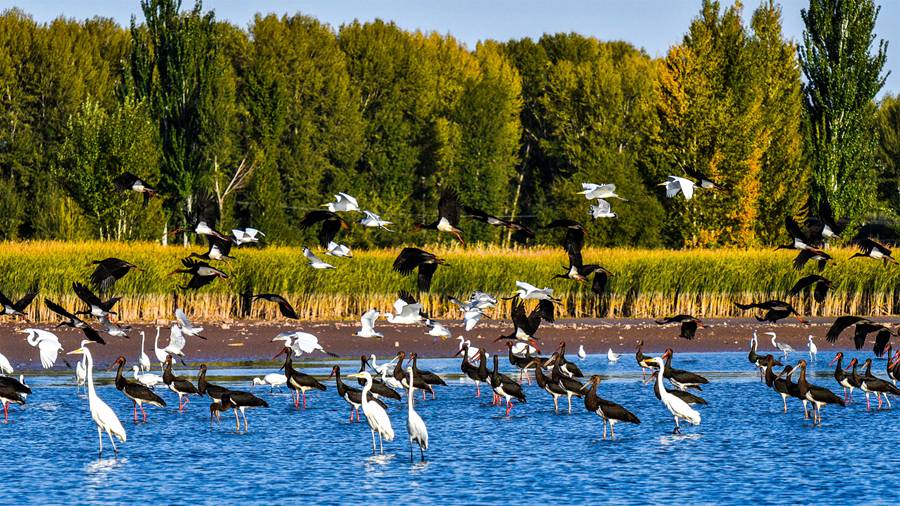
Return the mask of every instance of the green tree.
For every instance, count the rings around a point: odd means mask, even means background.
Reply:
[[[879,198],[896,213],[900,212],[900,97],[893,95],[887,95],[880,102],[876,121],[878,136],[878,152],[880,164],[879,193]]]
[[[806,81],[804,88],[807,117],[806,157],[812,169],[813,203],[828,200],[837,216],[849,218],[852,224],[859,224],[873,207],[877,181],[874,169],[877,146],[873,128],[875,105],[873,100],[884,84],[886,77],[882,72],[886,59],[887,43],[881,39],[873,50],[875,39],[874,30],[879,11],[872,0],[810,0],[809,8],[801,11],[805,27],[799,58]]]

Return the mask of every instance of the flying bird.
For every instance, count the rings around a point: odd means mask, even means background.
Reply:
[[[56,326],[64,326],[81,329],[85,335],[87,340],[101,344],[105,344],[105,340],[100,336],[98,332],[85,322],[59,305],[45,298],[44,301],[48,309],[65,319],[65,320]]]
[[[328,211],[333,213],[344,212],[359,211],[360,209],[356,198],[348,194],[340,192],[334,196],[336,201],[323,205]]]
[[[106,292],[112,289],[116,282],[121,279],[132,270],[142,271],[142,269],[131,263],[114,257],[110,257],[100,260],[93,260],[90,265],[97,265],[90,277],[92,285],[101,292]]]
[[[790,291],[790,295],[797,295],[808,288],[813,287],[814,299],[819,303],[823,303],[832,284],[830,280],[818,275],[810,275],[802,278],[797,281]]]
[[[348,246],[344,245],[332,241],[327,244],[326,250],[326,254],[334,257],[351,258],[353,257],[351,250]]]
[[[438,216],[436,220],[428,224],[416,223],[414,225],[416,229],[428,229],[451,234],[464,245],[465,243],[461,235],[462,231],[458,228],[459,222],[459,211],[458,194],[451,188],[445,188],[442,192],[438,204]]]
[[[593,219],[612,218],[616,218],[617,214],[611,210],[611,206],[609,202],[603,199],[598,199],[595,205],[589,206],[589,214]]]
[[[77,282],[73,282],[72,287],[77,297],[89,307],[89,311],[79,311],[74,314],[79,315],[89,315],[98,318],[106,317],[111,314],[116,314],[111,308],[121,299],[117,296],[104,301],[91,292],[89,288]]]
[[[409,275],[413,270],[418,269],[417,287],[419,291],[428,291],[431,285],[432,278],[438,266],[444,264],[444,260],[435,256],[436,255],[414,247],[407,247],[402,250],[393,263],[393,269],[402,275]]]
[[[381,313],[375,309],[370,309],[361,316],[360,322],[361,328],[353,335],[357,337],[370,338],[384,338],[383,334],[375,331],[375,324]]]
[[[129,172],[125,172],[113,179],[113,183],[119,191],[132,191],[143,195],[143,205],[146,206],[151,198],[157,195],[158,191],[145,182],[143,179]]]
[[[176,274],[190,274],[191,278],[186,285],[180,286],[181,289],[198,289],[203,287],[212,282],[217,278],[221,278],[226,280],[230,277],[226,273],[216,268],[212,267],[209,263],[188,258],[183,258],[182,263],[185,268],[176,270],[169,274],[170,276]]]
[[[826,340],[830,343],[835,343],[841,334],[847,329],[852,326],[856,326],[853,337],[855,349],[859,350],[864,346],[869,334],[876,333],[875,342],[873,348],[873,352],[879,357],[883,355],[886,347],[889,343],[891,338],[895,334],[891,329],[884,325],[873,322],[865,317],[848,315],[838,317],[829,329],[826,335]]]
[[[793,315],[800,323],[807,324],[809,323],[802,318],[793,306],[785,302],[776,300],[770,300],[765,302],[748,304],[734,303],[737,307],[743,310],[754,309],[754,308],[766,311],[763,317],[756,316],[756,320],[776,323],[782,319],[789,317]]]
[[[335,267],[327,263],[322,260],[311,251],[308,247],[303,247],[303,253],[308,261],[308,265],[314,269],[320,270],[327,269],[335,269]]]
[[[674,198],[680,191],[684,196],[685,200],[690,200],[693,196],[696,185],[693,181],[681,177],[669,175],[667,178],[666,182],[660,183],[659,186],[664,186],[666,190],[666,194],[667,198]]]
[[[469,215],[468,217],[487,224],[493,226],[505,228],[516,233],[524,240],[533,239],[535,235],[534,231],[517,221],[507,220],[487,213],[479,209],[468,206],[462,206],[464,211]]]
[[[28,292],[17,301],[13,301],[0,291],[0,307],[2,307],[2,315],[21,316],[26,316],[24,312],[36,296],[38,292],[36,289],[33,289]]]
[[[624,201],[627,200],[619,196],[616,192],[616,184],[605,184],[581,183],[583,190],[577,193],[583,195],[588,200],[603,199],[616,198]]]
[[[392,222],[384,220],[378,215],[370,211],[364,211],[365,216],[360,220],[360,224],[366,227],[373,228],[380,228],[385,230],[389,232],[393,232],[386,226],[392,224]]]
[[[237,246],[241,246],[245,244],[258,243],[259,241],[259,237],[265,237],[264,233],[254,228],[248,227],[244,229],[232,229],[232,240]]]
[[[299,319],[298,315],[293,307],[285,298],[280,295],[271,293],[263,293],[252,296],[252,301],[261,300],[276,303],[282,316],[288,319]]]
[[[319,243],[322,248],[327,248],[328,243],[332,242],[340,230],[347,230],[350,228],[349,223],[334,212],[323,210],[316,210],[308,212],[299,223],[300,228],[309,228],[321,223],[317,236]]]
[[[882,260],[885,265],[889,263],[897,263],[895,259],[891,256],[893,252],[887,246],[871,238],[867,238],[859,241],[860,252],[854,254],[849,258],[864,257],[868,257],[878,260]]]
[[[680,323],[680,332],[679,337],[690,340],[694,338],[698,328],[704,328],[702,321],[699,319],[690,315],[682,314],[681,314],[655,321],[659,325],[666,325],[674,323]]]

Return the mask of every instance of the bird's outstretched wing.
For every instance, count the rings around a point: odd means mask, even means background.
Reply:
[[[844,316],[838,317],[829,329],[826,335],[826,340],[830,343],[835,343],[842,332],[851,326],[860,322],[869,321],[864,317],[848,315],[849,316]]]
[[[449,223],[455,227],[459,225],[459,202],[458,195],[455,189],[447,187],[441,193],[438,205],[439,216],[447,219]]]

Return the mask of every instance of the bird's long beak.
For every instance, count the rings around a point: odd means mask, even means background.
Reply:
[[[358,373],[354,373],[346,375],[349,378],[362,378],[363,376],[362,374]]]
[[[84,354],[84,348],[82,347],[77,349],[76,349],[67,353],[67,355],[82,354]]]
[[[829,363],[828,365],[830,366],[834,364],[838,359],[840,355],[836,355]]]

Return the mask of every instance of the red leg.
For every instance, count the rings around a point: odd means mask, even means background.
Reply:
[[[509,416],[513,405],[512,404],[509,399],[507,399],[507,403],[506,414],[507,418]]]
[[[137,415],[136,413],[137,405],[135,401],[133,401],[133,423],[137,423]]]
[[[475,398],[480,397],[480,382],[476,382],[476,394]]]
[[[302,393],[302,400],[303,408],[305,411],[306,407],[306,402],[305,391],[301,391]]]
[[[143,421],[146,422],[147,420],[147,416],[146,412],[141,404],[141,409],[143,416]]]
[[[8,402],[4,402],[3,404],[4,416],[4,422],[8,422],[8,407],[9,403]]]

